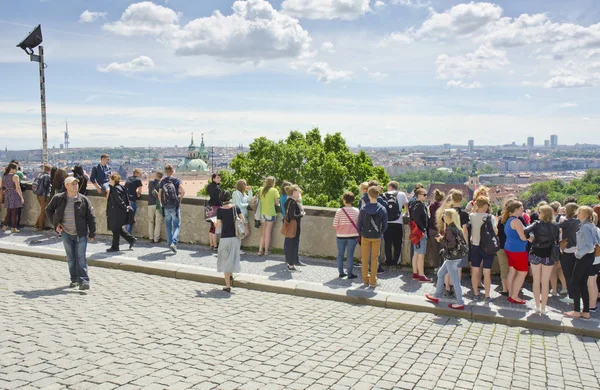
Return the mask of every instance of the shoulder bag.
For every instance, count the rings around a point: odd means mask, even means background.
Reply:
[[[244,238],[246,234],[245,230],[245,226],[243,222],[239,217],[237,213],[236,206],[232,206],[233,214],[233,220],[235,228],[236,236],[237,238],[242,239]]]
[[[297,221],[298,220],[294,219],[289,220],[289,211],[291,203],[291,201],[290,201],[287,208],[286,212],[286,216],[283,220],[283,225],[281,229],[281,233],[287,238],[295,238],[297,233]]]

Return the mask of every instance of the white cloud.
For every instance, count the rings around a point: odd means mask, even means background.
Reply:
[[[544,84],[545,88],[573,88],[590,87],[593,85],[586,79],[581,77],[575,76],[556,76],[549,80]]]
[[[369,78],[379,81],[386,79],[389,75],[388,73],[380,72],[371,72],[367,67],[363,67],[363,71],[367,74]]]
[[[532,98],[532,96],[528,94],[525,94],[524,97],[529,100],[533,99]]]
[[[390,34],[380,41],[377,46],[380,47],[384,47],[390,44],[398,43],[399,44],[408,44],[413,43],[414,39],[409,32],[402,33],[400,32],[395,32]]]
[[[433,11],[428,18],[415,33],[416,38],[444,39],[455,36],[470,36],[479,31],[491,22],[498,20],[502,14],[502,8],[494,4],[488,3],[473,3],[459,4],[442,13],[437,13]]]
[[[391,0],[391,4],[399,5],[404,6],[416,8],[428,7],[430,5],[430,1],[414,0]]]
[[[160,41],[167,46],[174,49],[176,55],[183,56],[209,55],[230,62],[260,61],[265,59],[294,58],[308,55],[310,51],[311,39],[307,31],[303,29],[298,20],[283,14],[274,9],[267,0],[239,0],[232,3],[233,14],[226,16],[216,10],[211,16],[195,19],[182,27],[178,24],[180,16],[171,9],[146,2],[130,5],[118,22],[105,25],[105,30],[121,35],[151,35],[158,36]]]
[[[321,46],[321,51],[324,52],[331,53],[335,53],[335,48],[332,42],[324,42]]]
[[[80,15],[79,23],[92,23],[96,21],[97,19],[102,18],[106,18],[107,13],[105,12],[93,12],[86,10]]]
[[[445,54],[439,55],[436,61],[437,76],[439,79],[458,78],[458,79],[470,76],[478,72],[485,71],[496,70],[501,68],[509,63],[506,57],[506,51],[492,49],[491,47],[481,45],[475,52],[467,54],[463,56],[456,56],[452,57]]]
[[[456,88],[471,89],[475,89],[482,88],[483,86],[480,82],[476,81],[475,81],[471,83],[465,83],[462,81],[461,81],[452,80],[448,81],[447,86],[449,88]]]
[[[566,102],[567,103],[562,103],[557,105],[557,107],[562,108],[572,108],[577,107],[577,105],[576,103]]]
[[[370,0],[284,0],[281,6],[282,11],[289,15],[309,19],[323,19],[330,20],[334,19],[353,20],[363,16],[370,11]]]
[[[179,15],[171,9],[148,1],[141,2],[129,5],[122,15],[119,21],[112,23],[104,24],[103,29],[116,35],[131,36],[136,36],[151,35],[158,36],[162,34],[175,32],[178,29]]]
[[[378,10],[385,8],[387,5],[384,1],[380,0],[376,0],[374,4],[374,8]]]
[[[114,62],[106,66],[98,66],[98,71],[106,73],[112,72],[129,73],[135,73],[148,71],[154,68],[154,63],[152,59],[146,56],[141,56],[125,63]]]
[[[591,58],[600,55],[600,49],[590,49],[592,50],[589,50],[583,55],[587,58]]]
[[[354,72],[346,71],[336,71],[332,70],[328,63],[322,62],[314,62],[308,70],[309,73],[317,76],[320,82],[328,83],[332,81],[341,80],[346,80],[351,78]]]

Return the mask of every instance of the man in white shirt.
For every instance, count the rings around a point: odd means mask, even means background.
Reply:
[[[388,204],[387,208],[388,216],[388,229],[384,232],[385,248],[385,264],[388,266],[398,265],[400,261],[403,238],[403,216],[402,209],[408,202],[407,194],[399,190],[399,183],[395,181],[391,181],[387,187],[388,191],[383,195]]]

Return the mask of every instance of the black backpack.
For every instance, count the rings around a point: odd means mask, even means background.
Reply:
[[[36,195],[40,196],[44,195],[47,189],[48,188],[44,188],[46,183],[46,179],[45,176],[49,177],[48,173],[44,172],[38,175],[34,180],[32,184],[32,190]]]
[[[487,215],[487,216],[483,218],[483,223],[480,230],[480,247],[486,255],[495,255],[500,249],[500,242],[494,230],[493,224],[491,219],[491,215]]]
[[[165,182],[161,189],[162,189],[162,200],[161,198],[162,207],[168,209],[177,208],[179,205],[179,199],[177,190],[175,184],[172,179],[168,178]]]
[[[397,198],[399,191],[395,191],[390,193],[388,192],[385,193],[384,196],[388,204],[387,211],[388,221],[396,221],[401,217],[401,213]]]
[[[379,213],[372,215],[365,212],[365,215],[363,221],[363,227],[362,231],[361,236],[365,238],[375,239],[380,238],[382,228],[382,224],[381,217]]]

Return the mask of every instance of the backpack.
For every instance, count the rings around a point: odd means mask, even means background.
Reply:
[[[395,191],[390,193],[386,192],[384,196],[388,204],[387,211],[388,217],[388,221],[396,221],[401,217],[401,213],[397,198],[399,191]]]
[[[38,175],[34,180],[32,184],[32,190],[36,195],[40,196],[45,194],[46,190],[46,188],[44,188],[44,182],[45,184],[44,176],[48,176],[48,174],[44,172]]]
[[[372,215],[365,212],[365,215],[363,221],[363,229],[361,235],[365,238],[375,239],[380,238],[382,228],[382,224],[381,217],[379,213]]]
[[[179,201],[178,192],[176,188],[175,184],[172,179],[168,178],[162,187],[162,197],[161,201],[163,209],[168,209],[177,208],[179,205]]]
[[[491,219],[491,214],[483,218],[483,223],[480,230],[480,247],[486,255],[495,255],[500,249],[500,242],[495,232]]]

